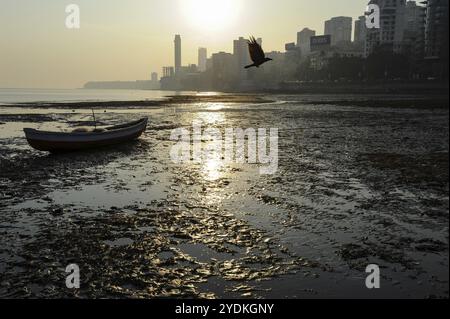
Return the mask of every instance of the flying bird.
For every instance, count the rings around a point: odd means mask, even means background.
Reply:
[[[264,52],[262,48],[253,36],[252,36],[248,42],[250,56],[252,61],[253,61],[253,64],[244,67],[247,69],[253,67],[258,67],[263,64],[269,61],[272,61],[272,59],[266,57]]]

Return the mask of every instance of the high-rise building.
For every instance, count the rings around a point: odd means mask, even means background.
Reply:
[[[425,27],[426,7],[417,5],[415,1],[409,1],[406,3],[404,23],[403,48],[403,52],[408,54],[414,61],[418,61],[423,59],[425,51]]]
[[[158,73],[154,72],[151,74],[151,81],[153,82],[157,82],[158,80]]]
[[[429,59],[447,59],[447,63],[448,65],[449,47],[449,0],[430,0],[425,1],[426,7],[425,45],[425,56]]]
[[[207,67],[207,49],[205,48],[199,48],[198,51],[198,71],[202,72],[206,71]]]
[[[232,54],[223,52],[219,52],[212,55],[212,69],[213,81],[212,79],[214,89],[221,90],[225,90],[230,88],[234,83],[234,79],[236,74],[234,66],[235,66],[235,58]]]
[[[369,4],[374,4],[379,6],[380,10],[380,28],[367,29],[366,39],[365,56],[369,55],[379,46],[394,52],[400,52],[402,49],[405,26],[405,18],[406,0],[370,0]]]
[[[416,1],[407,1],[405,8],[405,15],[404,24],[405,30],[416,32],[424,29],[425,25],[426,7],[417,5]]]
[[[426,7],[425,41],[425,59],[430,71],[429,76],[441,79],[448,79],[449,75],[449,4],[449,0],[429,0],[425,1]]]
[[[251,61],[249,53],[248,44],[248,40],[242,37],[241,36],[238,40],[234,40],[233,45],[233,55],[236,62],[237,72],[239,76],[240,79],[244,79],[247,75],[247,71],[244,67],[247,65],[251,64]],[[262,39],[259,39],[261,42],[262,43]]]
[[[366,18],[365,16],[361,16],[356,20],[355,21],[354,40],[355,44],[362,46],[364,46],[366,38],[367,29],[366,24]]]
[[[175,74],[179,74],[181,70],[182,62],[181,42],[181,36],[176,34],[174,42],[175,60]]]
[[[332,46],[349,43],[351,42],[352,34],[352,17],[345,17],[341,16],[339,17],[334,17],[329,20],[325,21],[325,26],[324,35],[331,35]]]
[[[311,37],[310,42],[311,51],[314,52],[322,52],[329,51],[331,48],[331,43],[332,43],[331,39],[331,35],[323,35],[321,36],[317,36]]]
[[[297,33],[297,47],[301,49],[300,50],[301,54],[304,56],[308,55],[311,51],[310,43],[310,39],[316,35],[316,31],[312,30],[308,28],[304,28],[303,30]]]
[[[206,62],[206,70],[208,70],[212,69],[212,58],[208,58]]]
[[[163,77],[173,77],[174,75],[174,68],[172,67],[163,67]]]
[[[293,51],[298,50],[298,48],[294,42],[290,43],[286,43],[285,46],[285,50],[288,51]]]

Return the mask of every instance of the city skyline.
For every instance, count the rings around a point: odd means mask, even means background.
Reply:
[[[419,4],[414,1],[398,0],[372,0],[370,4],[376,4],[381,13],[376,24],[380,27],[368,28],[365,16],[358,17],[353,26],[353,18],[344,16],[332,17],[324,22],[323,34],[319,34],[307,27],[297,33],[297,42],[287,42],[283,52],[266,50],[265,54],[272,62],[254,73],[243,68],[251,63],[248,51],[248,38],[241,36],[233,41],[233,52],[214,52],[206,62],[206,70],[199,70],[195,64],[180,66],[181,39],[179,34],[175,38],[175,72],[164,72],[159,88],[166,90],[229,91],[275,90],[281,87],[298,87],[298,81],[327,81],[332,83],[353,81],[359,83],[367,81],[397,79],[411,80],[440,78],[446,78],[445,68],[448,63],[448,39],[444,34],[437,35],[435,31],[448,29],[448,18],[444,14],[449,5],[437,0],[432,0]],[[261,46],[264,40],[258,37],[257,41]],[[164,70],[173,68],[168,66]]]
[[[182,65],[197,64],[199,47],[207,48],[209,56],[214,52],[233,52],[232,40],[243,36],[247,37],[252,34],[264,39],[264,48],[268,51],[284,51],[285,42],[295,42],[297,33],[307,27],[322,35],[323,22],[335,16],[347,16],[355,19],[363,13],[367,4],[366,0],[343,0],[338,3],[322,0],[311,3],[299,0],[285,0],[282,4],[273,8],[269,0],[258,1],[258,11],[248,15],[244,13],[253,8],[251,1],[236,1],[240,13],[238,17],[234,17],[233,24],[213,28],[194,26],[192,19],[199,16],[193,14],[189,20],[185,15],[189,12],[176,0],[171,0],[163,3],[137,0],[128,5],[115,1],[108,2],[101,0],[94,5],[85,0],[77,1],[81,11],[81,28],[77,30],[67,30],[64,25],[65,12],[64,7],[67,3],[56,4],[47,0],[47,5],[26,0],[19,4],[15,1],[5,0],[0,16],[3,26],[0,30],[0,37],[8,43],[0,60],[0,87],[49,88],[79,88],[88,80],[124,81],[149,79],[152,72],[162,73],[162,68],[173,63],[169,56],[173,56],[173,34],[183,35]],[[208,19],[204,19],[203,23],[208,23]]]

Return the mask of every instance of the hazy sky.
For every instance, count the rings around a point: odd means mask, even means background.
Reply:
[[[356,18],[364,12],[368,0],[139,0],[0,0],[0,88],[76,88],[91,80],[125,80],[148,79],[153,71],[160,73],[164,65],[173,65],[173,38],[176,33],[182,34],[183,46],[183,64],[197,63],[197,50],[199,46],[208,47],[208,55],[220,51],[232,52],[232,40],[237,37],[253,35],[263,38],[263,46],[266,51],[283,50],[285,43],[296,41],[296,32],[307,26],[323,34],[323,22],[333,16],[345,15]],[[71,3],[79,5],[81,12],[81,28],[77,30],[67,29],[65,25],[65,7]]]

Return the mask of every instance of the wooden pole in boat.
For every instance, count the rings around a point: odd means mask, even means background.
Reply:
[[[96,130],[96,121],[94,109],[92,107],[91,111],[92,109],[92,113],[94,121],[95,128]]]

